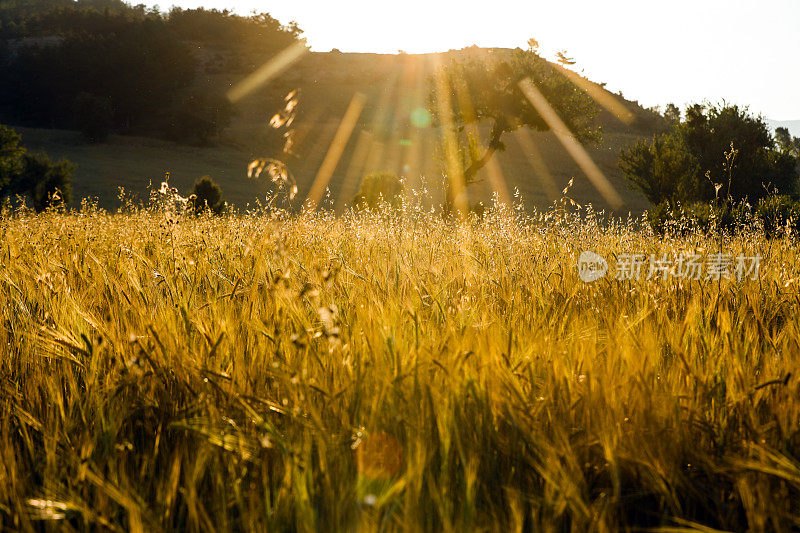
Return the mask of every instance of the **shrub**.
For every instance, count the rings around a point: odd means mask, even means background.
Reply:
[[[666,233],[685,235],[693,231],[733,231],[740,227],[755,230],[762,228],[766,237],[777,237],[787,230],[795,234],[800,230],[800,202],[787,195],[773,195],[764,198],[754,207],[745,202],[732,203],[728,202],[697,202],[686,204],[663,202],[648,210],[646,214],[647,221],[653,230],[661,234]]]
[[[209,210],[216,215],[221,215],[227,205],[223,200],[221,187],[208,176],[204,176],[195,182],[193,192],[194,197],[193,202],[195,212],[199,214]]]
[[[26,195],[30,197],[36,210],[41,211],[52,205],[69,203],[71,196],[71,179],[75,166],[67,160],[53,162],[46,154],[31,154],[21,144],[21,138],[13,129],[0,125],[0,199],[14,195]]]
[[[75,165],[64,159],[54,163],[46,154],[39,153],[35,154],[25,153],[23,168],[20,178],[20,191],[30,195],[35,210],[39,212],[49,207],[65,205],[71,201],[71,177]]]
[[[786,228],[796,232],[800,227],[800,202],[785,195],[777,195],[765,198],[760,201],[756,209],[757,217],[762,221],[765,232],[767,236],[775,236],[779,234],[781,230]]]
[[[775,189],[783,194],[792,193],[797,185],[797,160],[789,153],[775,150],[772,136],[767,126],[761,118],[751,116],[746,109],[735,106],[709,107],[695,105],[687,108],[685,120],[674,125],[670,131],[655,137],[651,142],[644,141],[622,150],[620,157],[620,167],[631,185],[642,192],[651,203],[708,201],[720,198],[735,202],[747,201],[756,202]]]
[[[22,157],[26,152],[25,148],[21,146],[21,137],[14,129],[0,124],[0,198],[1,198],[11,193],[12,184],[16,179],[20,172],[22,167]]]
[[[367,175],[362,182],[359,191],[353,201],[355,207],[360,208],[368,207],[375,208],[383,203],[387,203],[393,207],[398,207],[400,203],[400,199],[404,189],[403,184],[397,174],[388,172],[376,172]]]

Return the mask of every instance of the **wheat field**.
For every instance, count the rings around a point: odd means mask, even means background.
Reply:
[[[571,531],[784,531],[800,529],[800,334],[797,248],[792,234],[769,240],[756,227],[728,234],[676,231],[657,236],[636,220],[617,220],[557,210],[532,214],[496,205],[482,217],[448,223],[425,209],[405,206],[399,210],[356,214],[255,212],[216,217],[171,216],[155,209],[128,209],[115,215],[89,208],[71,213],[2,212],[0,226],[0,531]],[[760,254],[763,262],[758,280],[579,280],[576,259],[584,249],[610,257],[623,252]]]

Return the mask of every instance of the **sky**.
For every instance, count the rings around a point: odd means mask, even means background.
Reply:
[[[542,55],[549,58],[558,50],[566,50],[578,63],[572,68],[647,107],[672,102],[680,106],[705,100],[748,105],[751,111],[774,120],[800,120],[800,0],[591,0],[479,0],[398,0],[285,0],[281,3],[262,0],[144,0],[147,6],[159,5],[163,11],[172,6],[229,9],[238,13],[267,12],[282,22],[297,21],[313,51],[327,51],[335,47],[344,52],[434,52],[470,46],[524,48],[530,36],[539,40]]]

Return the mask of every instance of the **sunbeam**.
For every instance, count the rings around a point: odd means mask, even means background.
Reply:
[[[315,209],[324,192],[348,142],[366,101],[366,97],[360,93],[355,93],[340,123],[336,133],[320,168],[310,189],[306,202],[310,209]]]
[[[521,128],[515,138],[523,151],[534,172],[533,174],[540,183],[545,194],[550,202],[559,199],[558,189],[542,155],[533,138],[531,131],[526,128]]]
[[[497,193],[499,201],[504,204],[509,205],[511,204],[511,199],[506,181],[501,166],[497,157],[492,157],[487,163],[486,170],[491,188]]]
[[[580,143],[576,139],[569,129],[539,90],[535,86],[530,79],[525,79],[518,83],[524,94],[544,120],[570,155],[584,172],[594,186],[607,202],[615,209],[621,207],[623,202],[620,196]]]
[[[293,141],[293,152],[299,154],[305,145],[305,142],[312,130],[316,131],[320,130],[319,125],[325,123],[330,113],[330,106],[326,106],[315,108],[308,116],[303,116],[302,120],[298,121],[295,130]]]
[[[235,103],[280,74],[297,61],[308,52],[308,48],[304,40],[296,42],[279,53],[255,71],[242,80],[229,90],[226,95],[230,102]]]
[[[610,112],[622,122],[629,125],[635,120],[635,115],[622,104],[614,95],[598,84],[591,81],[568,69],[556,64],[553,65],[577,86],[596,101],[600,105]]]
[[[413,87],[410,99],[411,103],[409,115],[405,118],[410,121],[410,142],[403,165],[403,175],[413,189],[421,184],[421,176],[423,172],[422,163],[423,152],[422,129],[427,128],[424,120],[413,120],[416,118],[428,116],[425,107],[425,77],[428,70],[428,63],[423,58],[415,57],[415,73]]]
[[[390,104],[394,100],[400,76],[399,70],[395,70],[393,74],[387,81],[383,89],[379,100],[375,108],[370,125],[373,141],[368,154],[364,168],[365,173],[380,171],[384,158],[387,135],[386,130],[386,124],[390,122],[393,110]]]
[[[467,214],[469,205],[461,165],[459,161],[457,140],[455,135],[452,108],[450,88],[444,75],[437,70],[441,65],[441,58],[435,54],[435,64],[437,68],[434,75],[435,79],[436,100],[440,122],[441,135],[444,142],[445,160],[447,171],[447,177],[450,187],[451,199],[456,210],[463,215]]]
[[[353,154],[347,168],[343,182],[339,192],[335,200],[334,209],[337,214],[341,214],[357,192],[357,187],[360,179],[363,175],[364,168],[369,151],[372,144],[372,134],[366,130],[361,130],[358,136]]]
[[[405,139],[407,118],[410,114],[409,101],[407,94],[407,88],[413,78],[413,64],[414,56],[405,56],[403,62],[402,71],[398,78],[396,87],[401,90],[394,90],[391,120],[387,123],[387,131],[391,132],[388,143],[388,150],[386,160],[384,164],[384,170],[398,174],[402,173],[402,158],[405,146],[400,142]]]

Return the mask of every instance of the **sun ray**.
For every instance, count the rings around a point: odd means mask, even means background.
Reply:
[[[542,94],[529,79],[521,80],[519,85],[524,94],[544,120],[570,155],[576,162],[605,200],[615,209],[619,208],[623,203],[622,199],[605,176],[586,151]]]
[[[440,123],[441,136],[444,142],[445,160],[447,171],[447,178],[450,185],[452,204],[463,217],[468,211],[468,200],[461,166],[458,155],[458,146],[455,134],[453,121],[451,95],[449,85],[443,74],[437,68],[434,75],[435,79],[436,102]],[[435,67],[441,67],[441,59],[439,55],[435,55]]]
[[[341,121],[331,144],[311,187],[307,199],[307,204],[311,209],[315,209],[321,198],[348,142],[366,101],[366,97],[360,93],[355,93]]]
[[[466,124],[465,129],[469,142],[480,142],[480,132],[476,120],[476,116],[469,89],[466,84],[456,82],[455,87],[456,95],[460,109]],[[499,163],[497,155],[493,156],[495,157],[490,158],[485,168],[488,176],[490,185],[497,194],[501,202],[506,204],[510,204],[510,197],[506,181]]]
[[[600,85],[587,79],[571,70],[565,68],[560,65],[555,65],[560,72],[599,104],[615,116],[622,122],[628,125],[632,124],[635,119],[635,115],[628,109],[612,94]]]
[[[343,182],[340,190],[335,201],[334,209],[337,214],[341,214],[357,192],[358,181],[362,175],[370,147],[372,143],[372,134],[366,130],[360,130],[353,154],[347,168]]]
[[[306,117],[304,115],[296,124],[293,142],[293,153],[300,153],[309,134],[312,130],[319,131],[319,125],[326,121],[330,113],[329,105],[317,108]]]
[[[335,136],[339,123],[333,115],[333,111],[327,111],[309,134],[304,142],[305,149],[304,152],[298,152],[297,170],[296,175],[305,183],[300,183],[305,187],[310,187],[312,183],[311,178],[315,176],[325,158],[326,152],[318,147],[330,146]]]
[[[373,138],[373,143],[371,148],[365,165],[364,172],[374,172],[383,170],[381,167],[383,161],[387,139],[386,124],[390,122],[394,110],[390,104],[394,99],[396,93],[400,75],[400,71],[393,68],[393,74],[386,82],[381,92],[381,96],[375,108],[371,121],[370,128]]]
[[[408,94],[408,87],[413,77],[413,65],[411,56],[403,56],[403,69],[398,77],[397,86],[400,90],[396,90],[392,107],[393,113],[387,127],[391,134],[388,144],[387,158],[384,164],[385,170],[398,174],[402,173],[402,157],[405,146],[402,142],[406,137],[407,118],[410,114]]]
[[[559,199],[558,189],[542,155],[533,138],[531,131],[527,128],[521,128],[518,132],[515,138],[525,154],[531,166],[534,171],[533,175],[539,181],[546,196],[550,202]]]
[[[360,166],[360,171],[352,177],[352,187],[354,191],[358,190],[365,174],[382,170],[381,166],[384,158],[386,133],[384,126],[388,120],[391,112],[390,104],[396,91],[399,78],[399,71],[395,70],[393,74],[386,82],[377,105],[375,106],[369,129],[370,137],[365,143],[364,163]],[[342,202],[347,202],[352,198],[343,198]]]
[[[403,175],[413,190],[421,184],[423,148],[421,128],[427,127],[421,123],[412,123],[408,131],[410,144],[404,158]],[[418,109],[425,110],[425,97],[424,90],[426,71],[426,64],[420,56],[412,56],[414,60],[415,69],[413,87],[410,98],[410,112],[406,119],[410,120],[413,113]]]
[[[415,75],[419,60],[413,56],[407,55],[402,57],[402,70],[397,82],[397,86],[400,90],[395,93],[393,108],[394,112],[390,123],[391,137],[388,144],[388,154],[384,165],[385,170],[402,175],[404,155],[410,144],[408,133],[411,127],[409,118],[413,108],[412,101],[413,95],[409,92],[414,84]]]
[[[498,157],[493,157],[487,162],[486,169],[490,185],[497,195],[500,202],[507,205],[511,205],[511,197],[508,189],[507,182],[504,176]]]
[[[308,52],[308,48],[304,40],[300,40],[285,49],[273,57],[263,65],[238,83],[228,91],[226,95],[230,102],[235,103],[266,83],[276,76],[280,74]]]

